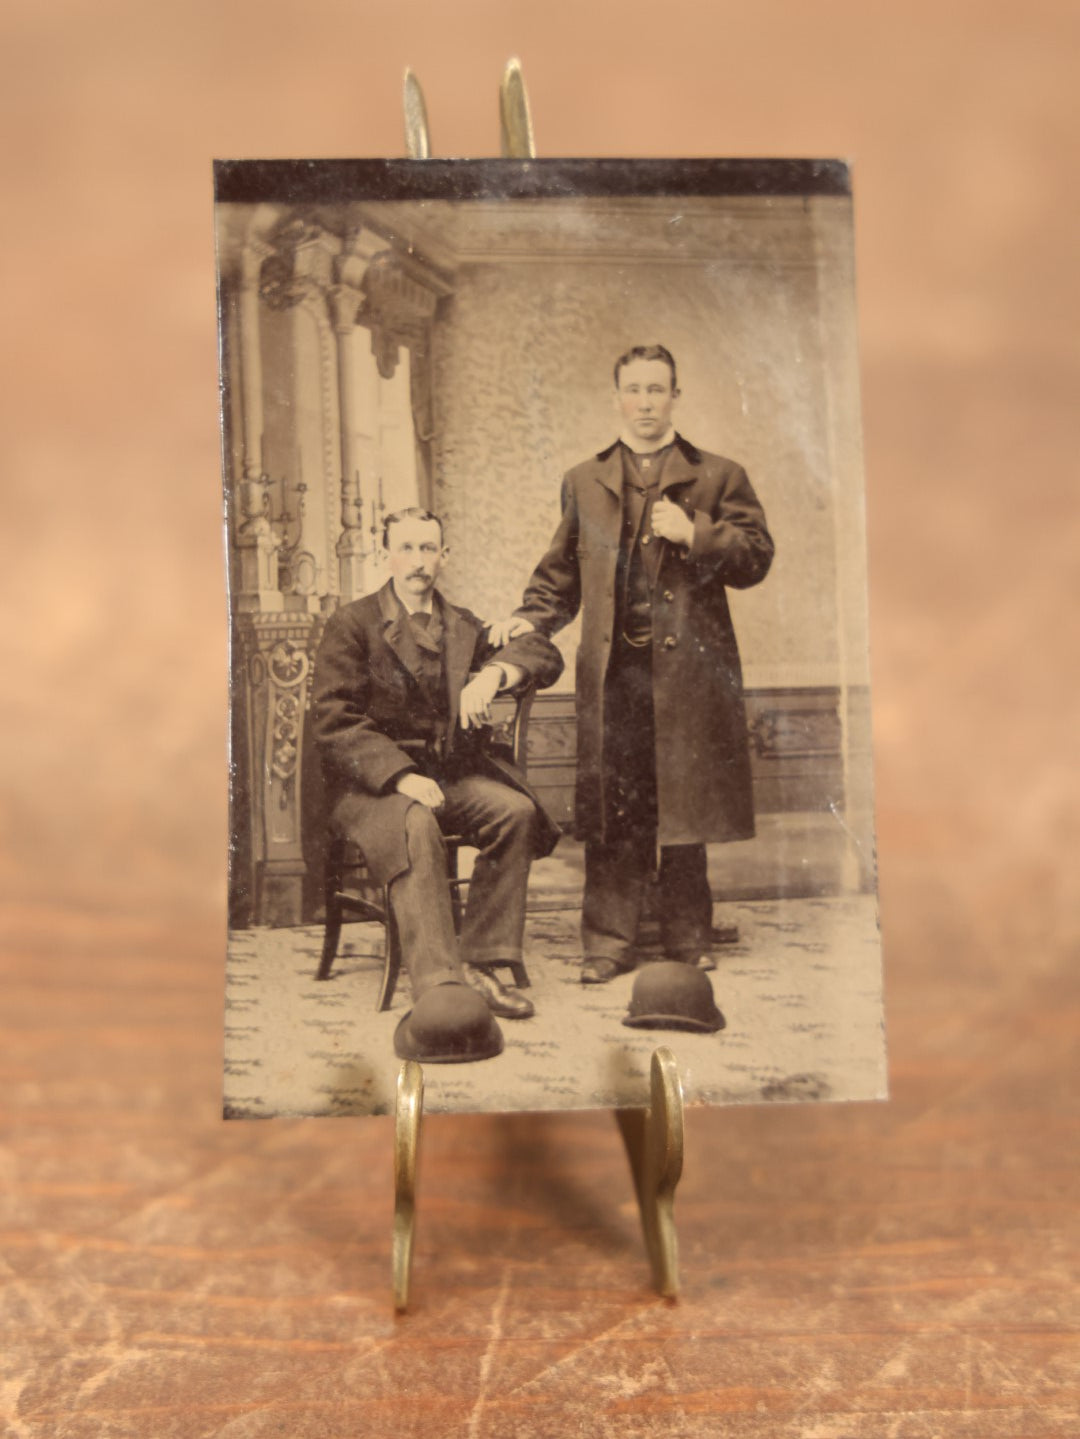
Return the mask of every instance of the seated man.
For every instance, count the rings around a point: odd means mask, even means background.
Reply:
[[[514,767],[485,751],[482,734],[496,693],[526,681],[547,687],[561,674],[562,659],[550,641],[536,633],[524,635],[495,652],[476,616],[443,600],[435,584],[446,558],[441,521],[427,510],[407,509],[386,517],[382,532],[392,578],[381,590],[338,609],[329,620],[315,663],[312,714],[327,783],[331,829],[359,846],[374,881],[387,887],[418,1015],[423,998],[441,986],[469,984],[482,994],[488,1009],[502,1018],[528,1018],[534,1010],[525,994],[497,980],[492,965],[521,959],[528,873],[532,856],[550,853],[560,834]],[[460,834],[479,849],[469,887],[459,959],[442,834]],[[460,992],[442,994],[426,1004],[458,1018],[468,1015],[469,1002]]]

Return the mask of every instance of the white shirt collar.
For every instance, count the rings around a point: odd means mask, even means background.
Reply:
[[[620,441],[635,454],[642,455],[655,453],[673,443],[676,437],[676,432],[673,426],[668,429],[666,434],[651,444],[646,444],[639,437],[623,430],[619,436]]]

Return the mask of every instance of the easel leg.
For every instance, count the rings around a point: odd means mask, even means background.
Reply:
[[[415,1230],[415,1204],[417,1161],[423,1102],[423,1073],[420,1064],[410,1060],[403,1063],[398,1077],[394,1156],[395,1202],[392,1247],[393,1294],[395,1310],[402,1313],[408,1306]]]
[[[616,1112],[633,1174],[654,1285],[664,1298],[676,1297],[679,1288],[677,1236],[673,1212],[674,1193],[682,1173],[684,1144],[682,1088],[674,1056],[666,1047],[654,1050],[651,1063],[651,1101],[649,1109],[623,1109]]]

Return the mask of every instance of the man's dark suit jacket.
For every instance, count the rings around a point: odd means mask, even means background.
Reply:
[[[474,614],[435,595],[444,631],[443,647],[447,694],[437,713],[419,682],[420,654],[410,621],[388,582],[381,590],[337,609],[329,620],[315,662],[312,709],[313,729],[323,762],[331,829],[358,843],[375,881],[385,885],[408,867],[404,817],[411,800],[395,791],[396,780],[407,771],[420,771],[437,780],[470,773],[487,774],[530,796],[537,806],[535,854],[549,854],[561,833],[514,765],[485,751],[483,732],[461,730],[459,723],[459,695],[468,678],[494,659],[521,668],[528,682],[543,688],[555,682],[564,667],[558,650],[539,633],[522,636],[496,652],[487,640],[483,624]]]

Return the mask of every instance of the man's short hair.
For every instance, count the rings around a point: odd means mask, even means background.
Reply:
[[[389,549],[389,532],[392,525],[407,519],[435,522],[438,526],[440,535],[440,544],[444,544],[444,529],[441,517],[423,507],[407,507],[394,512],[384,517],[382,525],[382,541],[384,549]]]
[[[668,366],[671,372],[673,390],[677,389],[677,376],[675,359],[669,350],[662,345],[634,346],[617,359],[614,366],[614,383],[618,389],[620,372],[627,365],[636,360],[655,361],[662,361]]]

